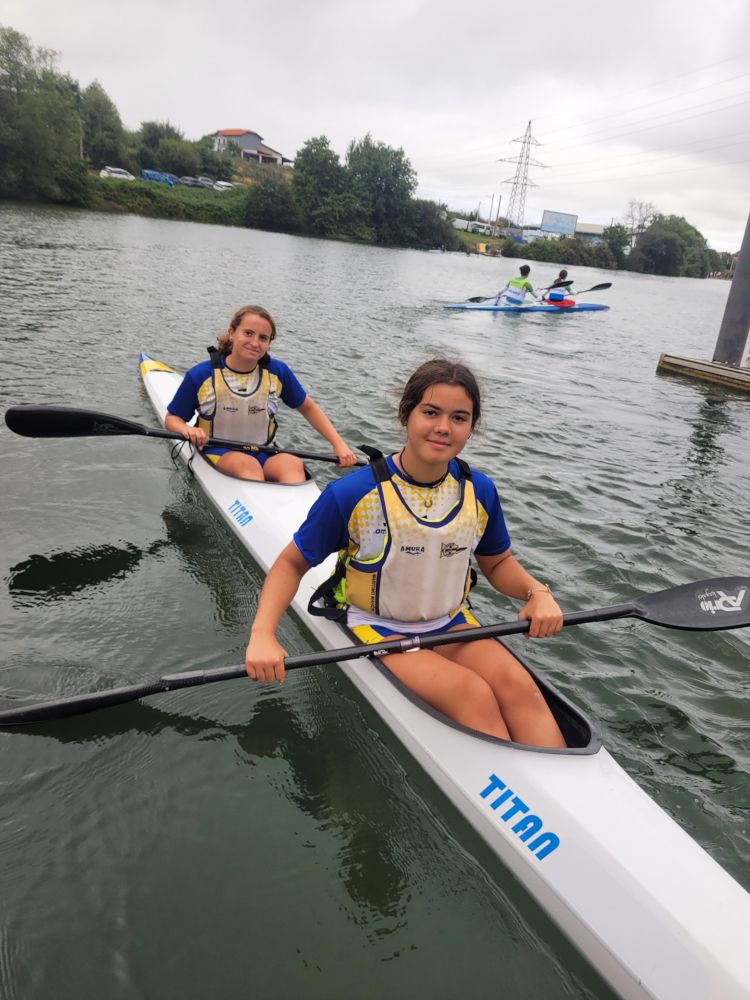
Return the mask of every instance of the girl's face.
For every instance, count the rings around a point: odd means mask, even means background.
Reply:
[[[472,432],[473,404],[465,389],[458,385],[439,383],[428,388],[424,393],[420,402],[411,412],[406,422],[407,446],[411,456],[428,465],[444,465],[460,453]]]
[[[264,318],[254,313],[246,313],[242,318],[231,336],[231,353],[233,360],[246,362],[254,367],[258,362],[269,350],[272,338],[272,329],[270,323]]]

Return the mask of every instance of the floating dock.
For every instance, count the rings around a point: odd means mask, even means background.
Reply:
[[[680,356],[661,353],[657,367],[657,371],[680,375],[691,378],[718,383],[741,391],[750,392],[750,368],[709,361],[703,361]]]

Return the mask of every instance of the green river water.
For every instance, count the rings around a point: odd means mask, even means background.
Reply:
[[[610,992],[430,781],[335,667],[298,671],[281,690],[236,682],[163,696],[65,722],[0,734],[0,996],[5,1000],[179,1000],[283,998],[611,998]],[[459,357],[482,374],[485,415],[464,456],[497,481],[516,553],[570,611],[604,606],[695,578],[748,573],[750,561],[750,397],[654,373],[660,351],[711,357],[728,290],[726,283],[575,270],[579,288],[612,279],[612,290],[584,297],[612,305],[611,311],[562,317],[445,313],[442,304],[493,291],[518,269],[514,261],[363,247],[243,230],[6,204],[0,206],[0,409],[21,401],[84,406],[154,423],[136,368],[140,349],[181,369],[198,361],[237,305],[260,301],[276,315],[281,330],[273,353],[289,363],[349,442],[395,449],[402,438],[393,415],[399,388],[416,363],[436,353]],[[239,663],[262,578],[170,458],[168,444],[137,438],[29,441],[1,427],[3,513],[0,564],[0,707],[147,680],[168,672]],[[750,888],[748,670],[749,634],[685,634],[622,621],[571,629],[547,643],[523,643],[524,654],[599,724],[609,750],[649,794],[746,887]],[[483,621],[513,619],[518,609],[483,585],[474,604]],[[296,414],[281,413],[281,440],[321,451],[321,443]],[[281,641],[295,654],[311,648],[305,628],[287,615]],[[548,284],[558,268],[536,264],[531,279]]]

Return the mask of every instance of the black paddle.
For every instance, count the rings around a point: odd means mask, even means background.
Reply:
[[[575,295],[579,296],[588,292],[605,290],[612,287],[612,282],[604,282],[606,283],[601,283],[591,287],[591,288],[576,292]]]
[[[129,435],[138,435],[172,440],[185,441],[181,434],[160,428],[149,427],[119,416],[88,410],[62,406],[25,404],[10,407],[5,414],[6,425],[14,432],[22,436],[46,438]],[[261,451],[267,454],[289,454],[303,459],[325,461],[338,464],[337,458],[332,455],[308,452],[209,437],[206,442],[207,447],[225,447],[251,453]],[[357,465],[362,466],[368,463],[360,461]]]
[[[637,597],[631,602],[586,612],[565,614],[563,624],[567,626],[632,617],[667,628],[695,631],[716,631],[750,626],[750,577],[729,577],[704,580]],[[245,665],[167,675],[153,682],[123,687],[0,711],[0,727],[30,724],[74,716],[164,692],[247,676]],[[419,648],[428,649],[436,646],[528,632],[529,622],[514,621],[436,635],[386,641],[376,646],[362,645],[287,657],[284,664],[288,670]]]

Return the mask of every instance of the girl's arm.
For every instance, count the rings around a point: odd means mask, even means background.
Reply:
[[[313,428],[318,433],[329,442],[340,466],[347,467],[356,464],[357,458],[335,429],[332,423],[323,411],[311,397],[307,396],[304,401],[297,409]]]
[[[495,589],[513,598],[526,601],[518,615],[519,621],[530,620],[531,624],[528,635],[532,637],[545,637],[558,633],[562,628],[562,612],[546,584],[542,583],[529,574],[507,550],[500,555],[488,556],[477,556],[477,562],[483,574]]]
[[[169,413],[165,420],[165,427],[166,429],[180,434],[198,448],[203,448],[207,440],[207,436],[204,430],[196,426],[192,426],[175,414]]]
[[[302,578],[311,567],[291,541],[278,557],[270,569],[260,595],[259,604],[253,623],[245,657],[247,673],[254,680],[271,681],[275,679],[283,683],[286,675],[283,658],[288,654],[276,638],[276,630],[282,615],[292,601],[299,587]]]

